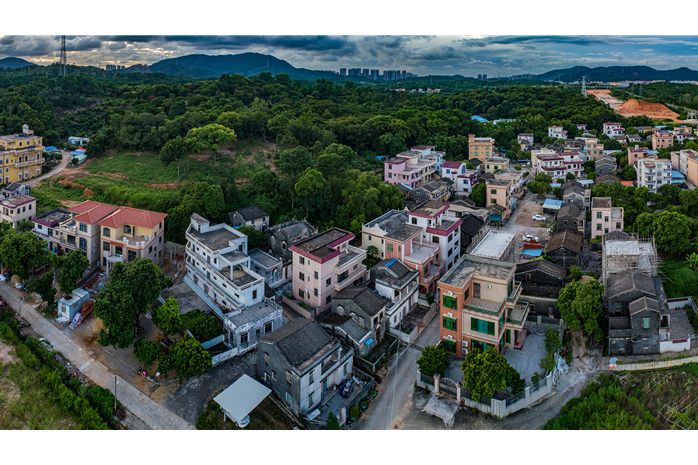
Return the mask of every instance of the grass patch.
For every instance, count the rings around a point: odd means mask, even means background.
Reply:
[[[294,426],[293,423],[279,407],[278,408],[268,396],[250,413],[250,423],[243,429],[248,430],[292,430]],[[197,421],[196,428],[200,430],[241,430],[229,418],[224,419],[224,413],[216,402],[211,400]]]

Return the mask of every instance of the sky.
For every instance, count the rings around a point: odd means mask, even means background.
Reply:
[[[337,71],[341,68],[401,69],[420,75],[455,75],[473,76],[484,73],[491,77],[543,72],[576,66],[613,66],[648,65],[658,69],[693,67],[698,55],[698,36],[616,36],[602,35],[568,36],[496,35],[492,36],[398,35],[246,35],[242,36],[200,35],[183,36],[155,35],[78,36],[67,36],[68,62],[81,65],[119,64],[128,66],[138,63],[151,64],[162,59],[197,53],[213,55],[253,52],[269,54],[302,68]],[[50,64],[58,61],[61,36],[27,35],[7,35],[0,37],[0,57],[16,56],[38,64]]]

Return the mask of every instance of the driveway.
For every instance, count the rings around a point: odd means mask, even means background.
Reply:
[[[521,258],[523,247],[523,241],[522,237],[528,233],[538,238],[541,245],[546,245],[549,239],[546,222],[540,222],[532,221],[531,218],[534,214],[542,214],[542,206],[536,202],[537,195],[528,192],[517,200],[517,209],[501,228],[502,231],[511,232],[515,234],[514,241],[513,258],[511,259],[519,263],[529,261]],[[551,218],[550,214],[545,216]]]
[[[405,347],[400,353],[399,357],[393,356],[390,362],[390,369],[387,375],[376,389],[379,393],[368,409],[364,412],[359,420],[354,424],[353,429],[364,430],[380,430],[400,428],[404,417],[409,413],[410,401],[412,397],[417,376],[417,369],[416,360],[421,356],[421,351],[412,347]],[[415,344],[421,346],[433,345],[438,342],[440,331],[440,321],[438,317],[434,317],[427,327],[416,339]]]
[[[23,183],[28,186],[33,187],[43,180],[53,176],[61,172],[68,164],[70,160],[69,153],[68,151],[60,151],[62,158],[61,162],[48,173],[47,173],[35,178],[33,178]]]

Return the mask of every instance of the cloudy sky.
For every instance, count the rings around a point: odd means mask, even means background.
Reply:
[[[698,36],[420,36],[252,36],[164,36],[67,36],[68,61],[80,65],[153,63],[162,59],[197,53],[214,55],[253,52],[269,54],[288,61],[294,66],[315,69],[337,70],[342,67],[402,69],[421,75],[438,74],[446,75],[459,74],[467,76],[486,73],[492,76],[542,72],[579,65],[592,67],[610,65],[648,65],[661,69],[681,67],[698,68],[695,64],[698,53]],[[16,56],[40,64],[49,64],[58,61],[61,36],[6,36],[0,37],[0,57]]]

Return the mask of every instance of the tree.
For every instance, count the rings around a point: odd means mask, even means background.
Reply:
[[[562,344],[561,344],[559,331],[553,327],[547,327],[544,338],[544,346],[547,354],[555,354],[556,351],[561,348]]]
[[[54,301],[57,290],[53,285],[54,277],[54,271],[48,271],[39,278],[34,280],[29,280],[26,285],[26,291],[29,293],[36,293],[40,296],[42,300],[48,304],[49,308],[53,308],[55,301]]]
[[[569,270],[569,274],[570,278],[574,281],[578,281],[582,279],[582,274],[581,270],[579,266],[572,266]]]
[[[583,283],[576,281],[569,283],[560,291],[556,305],[561,312],[562,318],[571,330],[581,329],[586,337],[593,337],[597,342],[602,340],[603,336],[599,323],[599,319],[602,314],[602,297],[604,288],[595,278]]]
[[[26,282],[33,267],[45,264],[49,262],[51,253],[48,249],[48,244],[33,233],[29,231],[18,233],[12,229],[12,233],[8,231],[2,235],[2,241],[0,244],[0,262],[3,266],[11,268],[12,272],[19,277],[22,282]]]
[[[17,224],[17,229],[15,229],[19,232],[29,231],[33,229],[34,228],[34,224],[32,221],[28,220],[22,220],[24,221],[19,221]]]
[[[265,235],[252,226],[246,225],[238,228],[238,231],[244,234],[248,237],[248,249],[251,250],[264,247],[267,243]]]
[[[552,193],[553,191],[553,195],[558,199],[561,199],[562,197],[562,191],[560,187],[554,187]]]
[[[154,324],[166,334],[173,334],[179,331],[182,326],[182,323],[179,314],[179,309],[177,300],[173,297],[166,299],[165,304],[164,304],[154,309],[152,315]]]
[[[349,228],[350,231],[356,235],[354,236],[358,236],[360,235],[362,231],[363,225],[366,221],[365,219],[365,215],[357,215],[352,221]]]
[[[146,258],[138,258],[130,262],[114,264],[110,272],[111,280],[104,287],[95,300],[95,315],[102,320],[106,328],[100,331],[99,343],[104,346],[111,345],[117,348],[127,348],[134,342],[134,328],[138,321],[140,314],[146,311],[153,302],[160,294],[161,290],[172,285],[172,280],[166,277],[161,269],[150,260]]]
[[[215,162],[215,155],[221,146],[227,145],[237,140],[237,136],[234,130],[219,124],[209,124],[202,127],[189,129],[184,141],[193,153],[200,153],[204,151],[211,151],[214,155]]]
[[[543,172],[539,173],[534,177],[534,181],[537,182],[545,183],[549,184],[552,183],[552,177],[549,175]]]
[[[208,341],[222,334],[221,324],[217,318],[213,316],[205,315],[200,309],[195,309],[180,316],[183,327],[190,331],[195,338],[200,341]]]
[[[484,207],[486,203],[486,183],[480,182],[474,185],[470,194],[470,198],[475,202],[478,207]]]
[[[198,375],[211,368],[212,364],[212,358],[209,352],[204,349],[200,343],[191,337],[185,336],[176,343],[171,349],[165,359],[161,362],[160,367],[163,371],[176,370],[177,376],[181,378]]]
[[[178,136],[174,139],[167,141],[160,151],[159,157],[162,163],[167,166],[171,163],[176,161],[187,155],[188,151],[187,145],[181,136]]]
[[[479,401],[483,397],[492,397],[496,391],[505,389],[507,384],[507,375],[511,380],[510,367],[505,357],[497,353],[494,347],[492,346],[483,351],[478,348],[474,348],[470,351],[461,365],[464,376],[464,386],[471,391],[473,400]]]
[[[637,174],[636,169],[632,166],[628,165],[622,168],[622,176],[623,180],[628,181],[633,181],[637,179]]]
[[[673,211],[666,211],[659,213],[643,213],[637,216],[635,223],[635,227],[641,235],[653,235],[658,249],[666,252],[672,255],[677,255],[683,252],[690,247],[690,243],[695,227],[695,221],[680,213]]]
[[[378,259],[379,257],[379,250],[374,246],[372,245],[367,247],[366,251],[368,256],[374,259]]]
[[[536,194],[543,195],[551,193],[553,189],[549,183],[543,182],[533,181],[526,184],[526,188],[531,192]]]
[[[448,356],[442,346],[427,346],[422,350],[420,358],[416,362],[421,373],[427,376],[433,376],[437,373],[443,375],[449,364]]]
[[[149,341],[145,339],[139,339],[134,345],[134,354],[137,358],[140,361],[146,365],[151,365],[158,358],[161,351],[161,347],[159,343],[154,341]]]
[[[330,411],[328,415],[326,426],[327,431],[328,430],[340,430],[341,428],[338,420],[335,414],[334,413]]]
[[[77,288],[78,281],[82,278],[85,271],[90,266],[90,262],[81,249],[76,249],[69,252],[62,258],[61,263],[62,268],[58,275],[58,281],[60,288],[66,295],[70,296],[73,290]]]
[[[511,391],[514,395],[518,394],[524,390],[526,386],[526,381],[520,375],[517,370],[510,366],[509,367],[505,375],[506,385],[510,387]]]

